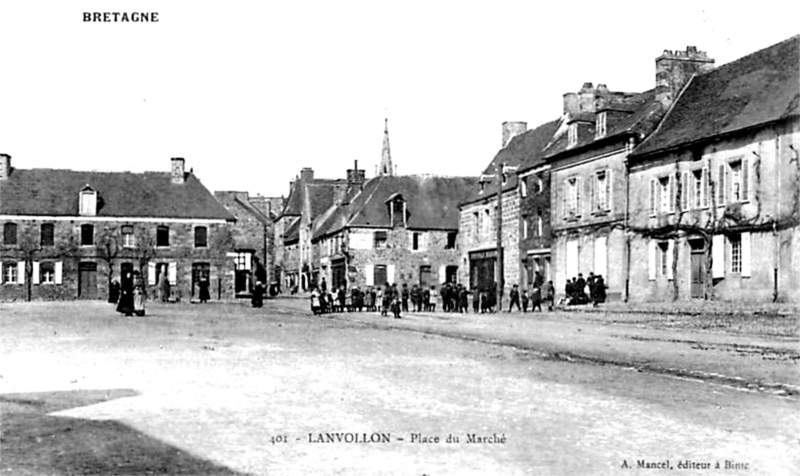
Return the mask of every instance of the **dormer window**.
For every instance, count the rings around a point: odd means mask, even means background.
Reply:
[[[483,193],[485,189],[485,182],[481,181],[480,183],[479,181],[480,188],[479,193]]]
[[[576,146],[578,141],[578,123],[570,123],[568,130],[568,143],[566,147],[571,148]]]
[[[528,194],[527,185],[527,181],[526,179],[522,179],[519,183],[520,183],[520,194],[522,198],[526,198]]]
[[[398,193],[388,198],[386,202],[389,209],[390,219],[392,227],[401,226],[405,227],[407,224],[407,211],[405,199]]]
[[[97,213],[97,192],[88,185],[79,192],[79,214],[82,216],[95,216]]]
[[[598,114],[596,118],[596,134],[595,138],[600,138],[605,137],[606,133],[607,117],[607,113],[604,111]]]

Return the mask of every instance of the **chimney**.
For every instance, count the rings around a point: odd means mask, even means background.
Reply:
[[[363,190],[363,185],[365,181],[365,170],[362,169],[358,169],[358,163],[355,159],[353,169],[347,169],[347,185],[348,189],[352,189],[356,187]]]
[[[605,84],[598,84],[597,88],[590,82],[585,82],[577,93],[570,92],[563,95],[563,113],[571,116],[581,113],[594,113],[600,104],[600,99],[608,97],[611,93]]]
[[[706,52],[700,51],[694,46],[687,46],[685,51],[676,51],[664,50],[663,54],[656,58],[656,99],[666,105],[670,104],[677,96],[693,74],[701,74],[712,70],[714,66],[714,59],[709,58]]]
[[[314,172],[312,168],[306,167],[301,170],[300,176],[300,180],[304,182],[310,182],[314,180]]]
[[[185,181],[185,160],[182,158],[171,158],[171,182],[175,184],[183,184]]]
[[[5,180],[10,176],[11,170],[11,156],[7,154],[0,154],[0,180]]]
[[[501,148],[505,148],[511,140],[514,137],[523,133],[527,131],[527,123],[519,121],[507,121],[502,124],[502,143]]]

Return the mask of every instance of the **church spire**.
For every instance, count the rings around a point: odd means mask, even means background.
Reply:
[[[385,120],[385,127],[383,145],[382,156],[378,175],[393,175],[394,171],[392,163],[390,150],[388,128],[388,117]]]

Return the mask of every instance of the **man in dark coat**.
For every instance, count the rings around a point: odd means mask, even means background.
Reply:
[[[521,310],[519,298],[520,298],[518,286],[517,284],[514,284],[511,290],[509,295],[510,301],[508,312],[511,312],[515,304],[518,311]]]
[[[210,298],[209,283],[207,278],[203,277],[198,283],[199,291],[199,299],[201,303],[206,303]]]
[[[263,307],[263,299],[265,290],[264,286],[261,282],[257,280],[252,291],[251,302],[252,307],[259,308]]]
[[[401,296],[402,311],[404,312],[408,312],[408,303],[410,294],[407,285],[407,283],[403,283],[402,287]]]
[[[127,316],[132,316],[134,310],[133,303],[133,280],[131,272],[126,272],[126,276],[123,276],[122,280],[122,284],[120,288],[119,299],[116,309],[119,312]]]

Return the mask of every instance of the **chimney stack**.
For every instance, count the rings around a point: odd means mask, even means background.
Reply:
[[[527,123],[519,121],[507,121],[502,124],[502,143],[501,148],[505,148],[512,139],[516,136],[526,132],[527,128]]]
[[[347,169],[347,185],[348,189],[352,189],[358,187],[359,189],[363,189],[363,185],[365,181],[365,170],[358,168],[358,161],[354,160],[354,169]]]
[[[185,181],[185,160],[182,158],[171,158],[171,182],[175,184],[183,184]]]
[[[314,180],[314,172],[312,168],[306,167],[302,169],[301,168],[300,179],[301,181],[306,182],[310,182]]]
[[[694,46],[687,46],[685,51],[676,51],[664,50],[663,54],[656,58],[656,99],[668,106],[677,96],[693,74],[701,74],[714,69],[714,59],[709,58],[706,52],[700,51]]]
[[[11,156],[7,154],[0,154],[0,180],[5,180],[10,176],[11,170]]]

